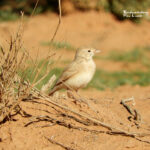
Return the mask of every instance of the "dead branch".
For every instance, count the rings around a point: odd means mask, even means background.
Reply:
[[[95,118],[93,118],[89,116],[87,116],[83,114],[80,113],[82,112],[77,112],[68,108],[69,107],[64,106],[53,101],[49,98],[44,96],[45,97],[38,97],[58,107],[65,110],[66,111],[68,111],[72,113],[81,117],[82,118],[88,119],[86,120],[96,125],[99,125],[104,127],[110,130],[123,131],[120,129],[116,129],[116,128],[111,126],[107,124],[102,122],[99,120]]]
[[[126,102],[133,101],[135,99],[133,98],[128,98],[130,99],[125,99],[121,101],[121,103],[127,110],[131,115],[135,116],[135,112],[134,111],[130,106],[126,104]]]
[[[105,134],[114,135],[123,136],[130,137],[142,142],[150,144],[150,141],[144,140],[138,137],[150,136],[150,134],[146,133],[134,133],[126,134],[125,132],[115,131],[109,131],[95,130],[89,129],[86,127],[81,127],[73,125],[69,123],[64,122],[66,121],[62,121],[59,119],[60,120],[51,117],[49,116],[37,116],[32,119],[34,120],[32,120],[25,125],[25,127],[26,127],[34,123],[36,123],[42,121],[47,121],[53,123],[49,125],[40,126],[43,127],[48,127],[54,125],[59,125],[65,127],[69,129],[74,129],[76,130],[88,132],[98,134],[102,133]]]
[[[69,108],[60,104],[59,104],[52,100],[47,96],[40,92],[36,89],[33,90],[35,91],[31,94],[35,95],[33,96],[38,99],[38,98],[48,102],[48,103],[52,103],[51,104],[60,108],[64,110],[72,113],[82,118],[82,119],[86,119],[87,121],[92,123],[93,125],[102,126],[110,130],[114,133],[116,133],[117,131],[118,134],[132,137],[139,137],[142,135],[139,133],[130,133],[119,128],[111,126],[111,125],[101,122],[99,119],[95,118],[82,114],[80,113],[82,112],[76,112],[76,111]]]
[[[62,144],[58,142],[57,142],[51,138],[45,137],[47,140],[53,144],[57,145],[61,147],[66,150],[76,150],[74,149],[73,149]]]
[[[133,97],[128,99],[123,99],[121,102],[121,103],[132,116],[135,121],[136,122],[134,122],[137,127],[139,128],[139,124],[141,123],[141,116],[139,112],[134,108],[135,109],[131,108],[127,103],[126,105],[126,102],[133,101],[134,101],[134,98]],[[135,102],[134,103],[135,105]]]
[[[66,111],[68,111],[72,113],[81,117],[82,118],[88,119],[86,120],[89,121],[96,125],[100,125],[110,130],[114,130],[113,129],[115,130],[115,128],[113,128],[113,127],[106,124],[95,118],[91,118],[90,116],[87,116],[83,114],[80,113],[82,112],[77,112],[68,108],[68,107],[62,105],[57,103],[49,98],[49,97],[43,94],[39,93],[38,92],[38,96],[34,96],[35,98],[40,99],[41,99],[48,102],[48,103],[52,103],[51,104],[56,106]]]

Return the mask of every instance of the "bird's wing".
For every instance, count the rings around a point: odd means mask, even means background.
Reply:
[[[79,73],[79,66],[78,62],[74,61],[69,65],[69,66],[65,68],[62,74],[56,83],[55,86],[59,85],[67,80],[75,75]]]

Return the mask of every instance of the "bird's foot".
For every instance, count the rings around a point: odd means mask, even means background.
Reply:
[[[86,100],[83,99],[83,98],[75,96],[74,95],[72,91],[67,91],[67,96],[72,99],[73,99],[73,101],[76,105],[79,101],[79,103],[83,103],[88,105],[88,102],[87,104]]]

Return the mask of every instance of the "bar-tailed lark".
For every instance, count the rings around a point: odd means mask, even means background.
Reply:
[[[56,83],[53,88],[50,92],[49,95],[51,95],[55,92],[61,89],[65,89],[78,92],[78,89],[85,87],[91,80],[92,79],[96,69],[95,61],[94,63],[93,58],[94,54],[100,52],[100,50],[98,50],[91,48],[85,48],[87,49],[83,49],[77,50],[73,61],[66,67]]]

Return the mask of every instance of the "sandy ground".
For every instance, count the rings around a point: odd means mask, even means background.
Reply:
[[[124,150],[128,149],[135,150],[150,150],[150,145],[143,142],[138,141],[133,138],[129,137],[110,135],[104,133],[96,134],[78,130],[65,128],[65,127],[57,125],[42,128],[41,125],[49,124],[46,122],[41,122],[30,125],[26,127],[23,126],[29,121],[29,118],[22,117],[19,115],[13,117],[15,121],[6,122],[0,126],[0,149],[5,150],[61,150],[65,149],[60,146],[51,143],[44,137],[51,137],[58,142],[73,149],[78,150]],[[113,50],[127,51],[136,47],[150,46],[150,29],[149,31],[150,22],[144,21],[140,24],[134,24],[129,21],[119,22],[114,17],[107,13],[90,11],[85,13],[77,12],[62,18],[62,23],[56,38],[57,41],[66,41],[76,47],[91,46],[102,50],[102,53],[98,55],[104,55]],[[150,87],[128,86],[123,86],[111,91],[107,89],[104,91],[98,91],[94,89],[85,90],[81,90],[80,93],[83,97],[94,98],[89,101],[94,108],[99,111],[98,116],[102,121],[116,127],[119,127],[126,130],[134,132],[150,132],[150,126],[149,121],[150,111]],[[50,41],[59,18],[56,14],[48,14],[36,16],[26,22],[24,32],[24,45],[30,52],[32,57],[35,58],[35,54],[39,51],[39,59],[44,58],[47,54],[49,48],[41,45],[41,42]],[[134,96],[136,103],[134,107],[138,110],[142,118],[141,128],[137,129],[134,123],[128,120],[129,114],[125,108],[120,103],[121,99],[133,97]],[[15,34],[19,22],[5,22],[0,24],[0,45],[7,46],[7,40],[11,34]],[[132,66],[127,66],[121,63],[107,63],[96,60],[97,68],[108,70],[135,69],[140,68],[140,64]],[[38,110],[39,106],[22,102],[21,104],[24,109],[28,112],[35,115],[48,115],[48,113]],[[62,54],[61,61],[68,61],[72,59],[75,51],[59,50],[54,50],[58,56]],[[96,114],[87,108],[83,108],[88,113],[92,116]],[[73,104],[70,101],[72,109],[82,109],[82,108]],[[92,129],[107,130],[102,127],[97,127],[93,126]],[[49,110],[49,108],[42,106],[40,109],[44,109]],[[150,141],[149,137],[143,138]],[[75,126],[79,124],[73,122]],[[65,101],[65,102],[67,106],[67,101]]]
[[[40,127],[46,125],[52,125],[48,122],[41,122],[37,123],[24,127],[24,125],[28,123],[30,119],[22,117],[18,115],[13,118],[17,121],[11,121],[1,125],[0,136],[1,140],[0,145],[1,149],[14,150],[19,150],[23,149],[28,150],[28,149],[37,150],[64,150],[60,146],[50,143],[45,137],[51,138],[65,146],[70,147],[76,150],[98,150],[102,149],[107,150],[125,150],[129,149],[136,150],[150,150],[150,145],[136,140],[134,138],[117,135],[110,135],[102,133],[98,134],[86,132],[81,130],[69,129],[65,127],[57,125],[53,125],[49,127]],[[125,86],[112,91],[106,90],[107,91],[99,92],[94,90],[90,91],[82,91],[81,94],[87,97],[96,99],[94,102],[95,105],[93,105],[93,100],[90,101],[91,105],[94,109],[99,111],[98,116],[102,121],[114,127],[120,128],[130,132],[144,132],[148,133],[150,129],[149,120],[150,110],[150,100],[149,87],[145,88],[142,88],[138,86],[135,87]],[[119,102],[123,99],[132,97],[134,95],[136,103],[134,107],[138,110],[142,118],[142,123],[139,129],[136,128],[135,124],[127,119],[130,115],[126,110]],[[29,113],[35,115],[48,115],[50,114],[40,110],[50,110],[48,106],[40,106],[26,103],[22,103],[23,108]],[[96,127],[94,126],[89,128],[94,129],[105,131],[106,129],[102,127]],[[94,113],[89,111],[89,108],[83,109],[88,113],[90,112],[90,116],[94,116]],[[72,109],[81,109],[83,108],[72,104]],[[149,136],[141,138],[144,140],[150,140]],[[73,123],[70,118],[70,122],[79,127],[78,123]],[[65,103],[69,103],[68,99]],[[54,111],[50,111],[51,114]]]

